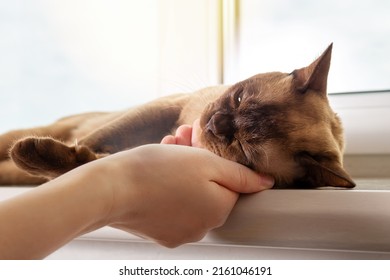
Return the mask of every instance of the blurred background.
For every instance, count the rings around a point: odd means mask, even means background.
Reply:
[[[65,115],[87,111],[109,111],[127,108],[167,94],[192,91],[207,86],[223,83],[230,84],[260,72],[273,71],[288,72],[307,65],[319,55],[330,43],[334,43],[332,63],[329,79],[329,93],[340,96],[331,100],[344,117],[349,139],[353,139],[349,147],[350,151],[358,150],[367,145],[367,139],[361,137],[374,130],[368,150],[372,152],[390,152],[389,146],[382,136],[390,135],[388,125],[390,102],[388,91],[390,87],[390,17],[390,1],[382,0],[322,0],[318,1],[300,0],[110,0],[18,0],[10,1],[0,0],[0,131],[49,123]]]

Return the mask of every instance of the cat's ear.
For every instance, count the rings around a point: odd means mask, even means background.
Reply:
[[[330,66],[331,58],[332,47],[333,43],[322,53],[322,55],[309,65],[309,66],[295,70],[292,73],[294,77],[295,86],[297,90],[303,93],[310,89],[316,91],[326,94],[327,86],[327,79]]]
[[[326,160],[328,161],[321,161],[317,160],[313,157],[308,154],[304,153],[304,154],[299,155],[299,161],[301,165],[306,170],[306,174],[303,178],[299,180],[303,185],[305,187],[317,187],[328,186],[348,188],[352,188],[356,186],[356,185],[348,173],[344,169],[340,163],[336,161]]]

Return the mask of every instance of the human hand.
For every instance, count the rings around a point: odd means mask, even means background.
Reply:
[[[266,177],[259,175],[242,165],[222,158],[204,149],[192,148],[176,145],[147,145],[113,155],[90,164],[101,165],[93,168],[94,178],[99,180],[99,184],[110,185],[112,201],[106,219],[109,225],[155,241],[167,247],[173,247],[186,243],[200,240],[209,230],[221,226],[225,221],[237,200],[239,193],[249,193],[261,191],[272,186]],[[103,171],[99,173],[98,169],[103,167]],[[96,174],[102,174],[97,178]]]
[[[173,144],[191,146],[201,148],[202,146],[199,139],[200,131],[201,131],[200,124],[200,120],[198,119],[196,120],[195,120],[192,126],[188,125],[182,125],[177,128],[175,135],[168,135],[163,138],[161,142],[161,144]]]
[[[0,208],[0,221],[3,226],[0,238],[0,259],[27,259],[44,257],[78,236],[107,225],[153,240],[167,247],[174,247],[182,244],[199,240],[210,230],[224,224],[238,197],[238,193],[246,193],[257,192],[271,187],[273,183],[272,179],[258,174],[242,165],[222,158],[204,149],[175,145],[147,145],[105,157],[74,169],[30,191],[1,203]],[[186,143],[194,146],[193,134],[194,130],[190,127],[185,127],[178,130],[171,143]]]
[[[266,176],[257,174],[243,165],[221,158],[207,150],[173,145],[148,145],[114,155],[106,159],[116,163],[104,164],[113,168],[109,174],[115,174],[115,184],[112,184],[113,197],[112,210],[109,215],[109,225],[151,239],[165,246],[172,247],[185,243],[200,240],[209,230],[221,226],[225,221],[236,202],[240,193],[249,193],[256,192],[272,187],[273,179]],[[198,119],[192,127],[188,125],[180,126],[174,135],[167,136],[162,140],[162,144],[173,144],[200,147],[198,137],[200,128]]]

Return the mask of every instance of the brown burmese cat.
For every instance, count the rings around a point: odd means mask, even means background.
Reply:
[[[200,137],[201,143],[208,149],[225,158],[239,162],[257,171],[270,174],[276,178],[276,188],[310,188],[323,186],[354,187],[354,182],[342,167],[343,133],[340,121],[328,104],[327,93],[327,79],[331,56],[332,44],[326,51],[310,65],[287,74],[278,72],[259,74],[231,86],[217,86],[203,89],[192,94],[184,94],[165,97],[136,108],[121,112],[109,113],[87,113],[64,118],[49,126],[23,130],[12,131],[0,136],[0,184],[36,184],[55,177],[88,162],[112,153],[149,143],[157,143],[166,135],[174,132],[179,125],[192,123],[199,117],[202,130]]]

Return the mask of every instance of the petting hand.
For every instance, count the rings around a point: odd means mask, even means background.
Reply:
[[[143,146],[111,155],[76,168],[30,191],[0,203],[0,223],[2,227],[0,238],[0,259],[28,259],[43,258],[80,235],[107,225],[153,240],[167,247],[174,247],[185,243],[199,240],[210,230],[223,224],[236,202],[239,193],[257,192],[272,187],[273,179],[257,174],[244,166],[222,158],[204,149],[177,145],[164,145],[156,144]],[[176,135],[168,137],[162,142],[197,146],[196,127],[185,126],[178,129]]]
[[[110,221],[111,226],[122,229],[153,240],[167,247],[174,247],[184,243],[200,240],[209,230],[223,225],[236,202],[240,193],[249,193],[256,192],[273,187],[273,179],[256,173],[242,165],[222,158],[206,150],[202,149],[171,145],[148,145],[131,150],[129,155],[125,152],[110,157],[110,161],[116,162],[113,172],[117,173],[114,187],[114,199]],[[193,127],[185,125],[178,128],[175,136],[166,136],[161,143],[191,146],[200,146],[197,137],[200,128],[198,119]]]
[[[191,146],[201,148],[202,146],[199,140],[200,130],[201,130],[200,125],[199,119],[195,120],[192,127],[189,125],[183,125],[177,128],[175,136],[171,135],[166,136],[162,139],[161,144],[175,144],[180,145]]]
[[[257,192],[272,187],[272,179],[268,179],[257,174],[244,166],[224,159],[206,150],[175,145],[147,145],[126,152],[122,152],[95,162],[105,169],[101,174],[110,174],[110,177],[100,178],[100,182],[111,185],[113,199],[107,217],[109,225],[153,240],[167,247],[173,247],[186,243],[200,240],[209,230],[223,225],[236,202],[239,193],[248,193]],[[92,170],[96,175],[97,167]]]

